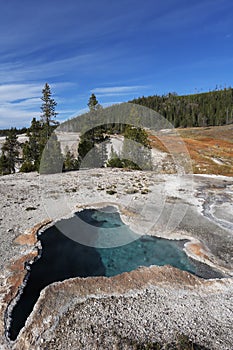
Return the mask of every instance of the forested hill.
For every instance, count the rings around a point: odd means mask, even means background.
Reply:
[[[180,96],[175,93],[171,93],[161,96],[156,95],[147,97],[141,97],[128,102],[130,102],[142,105],[155,110],[167,119],[176,127],[185,127],[210,126],[229,124],[233,122],[233,88],[227,88],[220,90],[216,90],[208,92],[182,96]]]
[[[17,136],[18,135],[23,134],[27,132],[27,128],[25,127],[19,129],[15,128],[12,128],[15,129],[14,130]],[[1,129],[0,132],[0,137],[3,136],[7,136],[11,130],[13,129],[11,128],[7,128],[9,129]]]

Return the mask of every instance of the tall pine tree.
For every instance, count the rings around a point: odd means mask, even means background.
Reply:
[[[42,135],[42,142],[45,145],[51,135],[53,130],[55,126],[59,124],[55,119],[58,113],[55,110],[55,109],[57,105],[56,101],[52,98],[52,95],[50,87],[48,83],[46,83],[42,91],[42,96],[41,100],[43,101],[42,104],[41,109],[42,113],[41,115]]]

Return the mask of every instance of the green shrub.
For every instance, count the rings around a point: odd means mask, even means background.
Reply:
[[[123,164],[122,160],[118,157],[113,158],[109,159],[107,163],[107,167],[118,168],[123,168]]]
[[[22,165],[20,169],[20,172],[24,172],[26,173],[31,172],[36,170],[36,169],[35,165],[28,161],[25,161]]]

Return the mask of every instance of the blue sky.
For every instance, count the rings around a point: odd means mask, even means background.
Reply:
[[[233,2],[229,0],[122,0],[115,1],[99,0],[37,0],[12,0],[1,2],[0,13],[0,128],[29,126],[32,118],[40,116],[41,91],[46,81],[50,84],[53,95],[57,103],[58,120],[63,121],[84,111],[91,93],[95,93],[99,101],[103,106],[132,99],[143,95],[164,94],[175,91],[179,94],[195,93],[197,91],[207,91],[218,86],[233,86]]]

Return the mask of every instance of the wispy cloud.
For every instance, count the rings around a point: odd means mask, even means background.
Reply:
[[[41,100],[43,84],[8,84],[0,85],[0,128],[3,128],[9,126],[9,120],[11,125],[18,126],[28,126],[33,117],[39,118],[41,113],[40,109],[42,101]],[[54,87],[58,92],[75,85],[74,83],[64,82],[59,82],[51,85],[52,89]],[[59,115],[68,117],[68,116],[76,111],[68,108],[63,110],[58,111]]]
[[[20,108],[15,108],[11,105],[5,105],[0,107],[0,128],[9,128],[9,126],[19,127],[28,126],[30,125],[30,120],[34,117],[39,117],[40,114],[38,110],[38,112],[33,112],[32,114],[32,111]]]
[[[4,128],[8,125],[9,127],[9,120],[11,121],[11,125],[17,126],[28,125],[29,121],[32,117],[39,116],[39,106],[41,101],[39,97],[41,92],[41,86],[37,84],[8,84],[4,85],[0,85],[0,128]]]
[[[30,99],[36,97],[38,97],[41,92],[41,90],[42,86],[37,84],[6,84],[4,85],[0,85],[0,102],[13,102],[19,100],[26,99]]]
[[[132,86],[122,86],[104,87],[100,87],[92,89],[91,92],[95,94],[98,94],[98,96],[115,96],[128,95],[132,94],[136,92],[142,91],[144,89],[148,88],[148,86],[142,85],[136,85]]]
[[[67,58],[56,60],[52,60],[45,62],[33,62],[33,61],[21,63],[20,62],[12,63],[11,62],[5,63],[0,63],[0,81],[3,83],[9,83],[26,81],[31,80],[46,80],[51,78],[58,77],[73,71],[73,72],[84,67],[84,66],[93,64],[96,58],[96,54],[86,54],[82,55],[77,55],[71,56]]]

